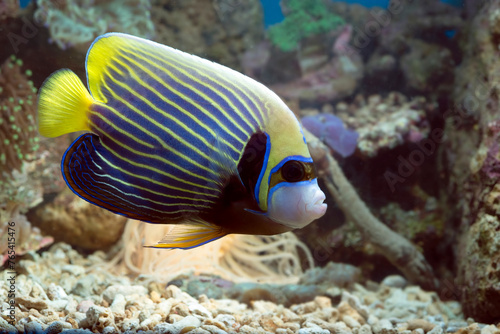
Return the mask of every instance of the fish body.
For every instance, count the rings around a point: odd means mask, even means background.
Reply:
[[[64,154],[61,165],[64,179],[73,192],[85,200],[121,215],[151,223],[177,224],[174,230],[153,247],[164,248],[192,248],[231,233],[248,234],[276,234],[305,226],[325,213],[324,194],[318,187],[313,164],[299,122],[287,106],[269,89],[250,78],[223,66],[151,41],[125,34],[109,33],[97,38],[88,51],[86,63],[88,91],[76,75],[68,69],[58,70],[46,80],[40,90],[38,109],[39,130],[42,135],[51,137],[82,130],[87,132],[76,139]]]

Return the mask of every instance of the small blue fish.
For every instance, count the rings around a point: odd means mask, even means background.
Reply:
[[[87,53],[86,64],[88,91],[74,72],[64,68],[52,74],[41,87],[38,104],[39,131],[43,136],[54,137],[77,131],[89,131],[76,139],[66,151],[62,159],[61,168],[66,183],[74,193],[91,203],[127,217],[153,223],[178,225],[153,248],[193,248],[232,233],[241,234],[272,235],[304,227],[325,213],[324,194],[318,186],[315,170],[299,122],[287,106],[269,89],[248,77],[223,66],[151,41],[124,34],[109,33],[96,38]]]

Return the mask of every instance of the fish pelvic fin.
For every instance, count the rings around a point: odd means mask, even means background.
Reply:
[[[77,75],[69,69],[62,69],[55,72],[49,77],[45,81],[40,89],[38,101],[38,128],[41,135],[47,137],[56,137],[68,133],[79,131],[89,131],[88,116],[88,112],[94,101],[92,97]]]
[[[183,225],[176,226],[162,239],[155,245],[144,246],[150,248],[177,249],[189,249],[197,247],[218,239],[227,235],[223,228],[209,223],[202,220],[197,220],[195,221],[191,221]]]

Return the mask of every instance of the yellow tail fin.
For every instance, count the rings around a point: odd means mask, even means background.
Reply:
[[[40,134],[46,137],[56,137],[68,133],[85,130],[90,130],[88,123],[88,111],[94,100],[76,74],[68,69],[60,69],[47,78],[40,89],[38,104],[38,126]]]

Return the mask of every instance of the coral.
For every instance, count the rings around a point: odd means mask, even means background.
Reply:
[[[392,149],[405,143],[417,143],[428,136],[430,131],[430,126],[427,120],[427,113],[433,113],[437,108],[436,103],[429,102],[423,97],[415,97],[410,100],[400,93],[392,92],[384,99],[378,95],[373,95],[365,99],[362,95],[358,95],[350,105],[343,102],[338,103],[335,108],[335,114],[343,120],[346,125],[359,133],[358,145],[358,149],[361,155],[368,157],[375,157],[382,150]]]
[[[393,265],[403,272],[407,279],[420,285],[427,290],[437,288],[439,284],[433,272],[432,268],[418,248],[407,239],[389,228],[372,214],[366,204],[358,195],[351,184],[347,179],[336,161],[330,154],[322,142],[308,131],[304,131],[314,161],[322,168],[319,172],[328,190],[348,219],[358,228],[365,239],[373,245],[379,253],[384,255]]]
[[[150,224],[129,220],[123,234],[123,247],[115,260],[121,263],[120,267],[125,271],[163,282],[167,282],[183,274],[205,274],[216,275],[235,282],[252,281],[279,283],[296,283],[303,272],[303,267],[308,268],[312,267],[313,263],[312,257],[308,249],[291,233],[269,236],[231,235],[193,249],[188,252],[176,249],[167,251],[163,250],[143,247],[157,242],[159,236],[167,234],[173,226]]]
[[[379,211],[379,217],[390,227],[398,233],[420,245],[430,247],[435,246],[434,242],[418,242],[420,241],[435,240],[442,237],[445,231],[444,225],[436,198],[427,196],[421,189],[417,188],[413,191],[417,193],[416,197],[421,196],[420,200],[422,203],[411,210],[405,210],[397,203],[391,203],[383,207]]]
[[[332,149],[343,157],[350,156],[355,150],[357,146],[357,140],[359,136],[357,132],[345,128],[345,127],[341,119],[332,114],[318,114],[316,115],[303,117],[301,120],[304,127],[321,140],[325,142]]]
[[[401,69],[404,75],[406,83],[408,87],[421,93],[434,94],[439,94],[440,91],[447,92],[451,91],[451,86],[453,82],[453,69],[455,66],[455,62],[449,49],[440,45],[432,44],[422,41],[414,39],[410,39],[406,40],[410,51],[401,57]],[[436,88],[436,82],[441,83]]]
[[[31,74],[30,69],[23,73],[21,68],[23,61],[12,56],[4,62],[0,69],[0,110],[1,114],[0,121],[0,174],[9,173],[13,170],[20,168],[23,160],[30,158],[30,155],[38,149],[38,137],[36,129],[35,119],[36,107],[36,90],[31,81],[27,79]]]
[[[56,43],[62,50],[73,46],[83,44],[85,48],[96,37],[106,32],[124,32],[150,39],[154,33],[154,26],[150,17],[150,4],[149,0],[106,1],[102,0],[69,0],[65,1],[47,0],[37,0],[38,8],[34,15],[37,21],[44,24],[49,30],[51,37],[50,41]]]
[[[344,23],[343,19],[339,15],[332,14],[321,0],[310,0],[306,1],[300,0],[289,0],[284,2],[284,9],[285,19],[281,22],[270,27],[268,31],[270,40],[283,51],[291,51],[296,48],[301,40],[312,35],[323,33],[333,30]]]
[[[456,68],[453,92],[450,96],[449,108],[444,114],[446,139],[441,146],[439,152],[440,165],[437,173],[445,176],[440,195],[446,217],[446,230],[455,232],[451,235],[456,250],[456,297],[463,303],[465,316],[484,322],[498,321],[500,314],[499,300],[500,292],[499,251],[500,241],[497,234],[500,227],[500,190],[498,186],[500,159],[498,145],[500,130],[498,85],[500,81],[500,64],[498,60],[500,14],[500,3],[485,1],[475,16],[469,21],[466,32],[459,37],[463,53],[462,63]]]
[[[240,58],[245,51],[250,49],[262,41],[264,30],[262,6],[259,0],[185,0],[181,1],[161,0],[154,0],[152,4],[151,16],[155,26],[155,40],[160,43],[194,54],[207,58],[235,69],[240,69]]]
[[[355,54],[337,56],[331,59],[327,64],[315,71],[308,73],[296,80],[283,84],[276,84],[271,86],[272,90],[285,99],[297,99],[301,101],[312,102],[325,102],[345,98],[353,94],[358,86],[363,73],[363,62],[359,55]]]

